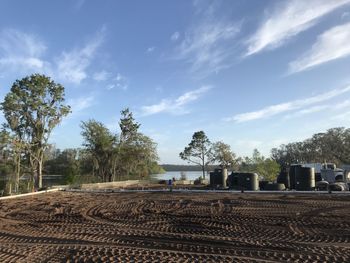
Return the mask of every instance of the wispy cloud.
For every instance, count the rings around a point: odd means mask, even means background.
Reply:
[[[304,54],[299,58],[289,64],[289,73],[294,73],[306,70],[324,63],[350,55],[350,23],[346,23],[332,28],[326,31],[318,37],[316,41],[313,45],[311,49]]]
[[[174,50],[173,59],[181,60],[188,64],[190,73],[196,74],[196,77],[205,77],[212,73],[217,73],[223,69],[232,65],[234,52],[236,52],[235,42],[233,41],[237,36],[241,29],[242,22],[233,22],[231,18],[227,18],[223,13],[218,13],[218,3],[210,3],[194,1],[194,5],[196,21],[186,30],[182,36],[181,41],[179,41]],[[173,41],[178,40],[180,35],[177,31],[170,37]]]
[[[11,72],[28,74],[33,73],[41,73],[46,74],[60,81],[68,82],[78,84],[88,76],[87,70],[95,56],[97,50],[102,43],[104,38],[105,28],[103,27],[93,38],[88,41],[84,47],[75,49],[68,51],[64,51],[57,57],[53,60],[49,60],[45,59],[45,56],[47,48],[46,44],[36,35],[11,29],[2,30],[0,33],[0,69],[4,72]],[[102,74],[94,76],[97,78],[102,78]]]
[[[117,86],[114,84],[108,84],[106,87],[107,90],[111,90],[115,88]]]
[[[286,41],[304,31],[315,25],[320,18],[340,7],[346,4],[350,3],[350,0],[330,0],[326,1],[322,0],[309,0],[307,1],[293,0],[283,2],[283,4],[278,3],[271,15],[266,18],[255,33],[248,39],[247,43],[248,47],[245,55],[248,56],[267,49],[273,49],[283,45]]]
[[[350,17],[350,12],[345,12],[341,15],[341,19],[346,19]]]
[[[221,21],[210,21],[198,25],[185,34],[183,41],[178,46],[176,49],[176,59],[180,59],[185,61],[191,65],[191,72],[195,72],[204,71],[205,75],[211,73],[216,73],[230,65],[228,58],[232,56],[232,48],[233,46],[232,41],[240,30],[240,24]]]
[[[95,97],[92,95],[88,95],[90,96],[86,96],[72,99],[68,100],[67,104],[71,106],[71,108],[72,114],[76,114],[83,111],[84,110],[91,107],[94,103],[95,101]]]
[[[333,108],[332,107],[331,105],[317,105],[308,108],[302,109],[292,113],[285,116],[284,119],[289,119],[298,117],[302,117],[302,116],[310,114],[315,113],[329,109]]]
[[[85,4],[85,0],[75,0],[74,4],[74,8],[77,10],[81,9],[84,4]]]
[[[71,51],[64,51],[59,58],[56,59],[57,69],[57,73],[59,78],[72,83],[78,84],[88,76],[86,71],[95,55],[97,50],[103,42],[105,33],[105,28],[102,28],[95,36],[95,37],[89,40],[83,48],[77,48]]]
[[[71,112],[67,117],[63,119],[61,125],[64,126],[69,123],[69,122],[75,118],[84,114],[86,109],[90,108],[91,107],[96,103],[96,99],[94,95],[92,94],[88,95],[74,98],[67,100],[67,105],[71,105]]]
[[[179,39],[180,35],[180,33],[176,31],[177,32],[174,32],[171,36],[171,40],[173,41],[177,41]]]
[[[334,116],[334,119],[342,122],[343,123],[348,122],[350,118],[350,111],[346,111],[341,113],[340,113]]]
[[[5,71],[15,71],[20,72],[27,73],[39,70],[43,70],[47,63],[43,60],[43,56],[47,48],[45,43],[37,36],[30,34],[24,33],[16,30],[10,29],[5,29],[0,32],[0,67]]]
[[[256,111],[238,114],[232,117],[226,118],[223,120],[228,121],[233,121],[238,123],[250,121],[255,120],[268,118],[275,115],[296,110],[300,110],[308,106],[313,105],[317,103],[323,102],[340,95],[346,93],[350,91],[350,86],[340,89],[335,89],[328,92],[324,93],[318,95],[303,99],[296,100],[284,103],[268,106],[260,110]]]
[[[337,111],[349,108],[350,106],[350,100],[346,100],[336,104],[332,103],[330,103],[323,105],[319,105],[308,107],[304,109],[302,109],[287,115],[283,118],[288,119],[299,117],[306,115],[315,113],[323,111]]]
[[[111,90],[116,88],[124,91],[128,89],[129,85],[129,83],[128,78],[119,73],[117,73],[116,77],[113,78],[111,83],[106,86],[107,90]]]
[[[145,115],[151,115],[164,112],[175,114],[183,114],[189,112],[185,110],[185,106],[191,102],[198,100],[200,97],[202,95],[208,91],[213,87],[209,86],[203,86],[201,88],[187,92],[175,99],[163,99],[160,103],[142,107],[142,114]]]
[[[152,47],[148,47],[146,51],[147,53],[151,53],[154,52],[155,48],[153,45]]]
[[[93,79],[97,81],[104,81],[108,79],[111,75],[111,73],[104,70],[98,72],[95,72],[93,75]]]

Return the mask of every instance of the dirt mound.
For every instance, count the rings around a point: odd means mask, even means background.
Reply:
[[[95,194],[59,192],[17,199],[0,201],[0,262],[227,262],[280,262],[287,261],[310,262],[350,262],[350,198],[346,196],[314,195],[289,195],[201,193],[124,193]]]

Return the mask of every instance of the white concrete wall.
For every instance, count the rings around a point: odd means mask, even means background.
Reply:
[[[14,195],[8,196],[0,197],[0,200],[4,200],[9,199],[17,198],[29,196],[41,194],[49,192],[55,192],[60,190],[58,189],[51,189],[49,190],[36,192],[23,194]]]
[[[125,181],[109,182],[101,183],[82,184],[80,189],[98,189],[113,188],[124,187],[132,185],[136,185],[140,183],[140,180],[129,180]]]

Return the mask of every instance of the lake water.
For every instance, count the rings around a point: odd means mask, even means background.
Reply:
[[[160,180],[167,180],[171,179],[175,177],[176,180],[179,180],[181,176],[181,172],[179,171],[170,171],[172,172],[167,172],[163,174],[156,174],[151,177],[153,177]],[[186,175],[187,180],[194,180],[202,176],[202,172],[200,171],[188,171],[184,172]],[[209,174],[206,174],[204,178],[209,179]]]

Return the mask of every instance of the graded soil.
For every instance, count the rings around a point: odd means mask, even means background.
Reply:
[[[57,192],[0,201],[0,262],[192,262],[350,262],[350,195],[321,194],[306,195],[300,194],[287,195],[281,194],[221,193],[142,192],[128,193],[90,193]]]

